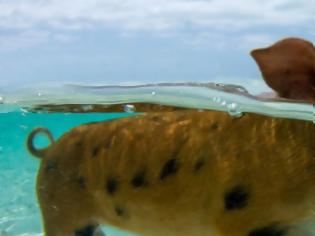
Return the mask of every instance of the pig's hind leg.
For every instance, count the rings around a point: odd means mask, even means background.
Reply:
[[[77,181],[72,180],[63,176],[61,171],[58,170],[58,167],[51,167],[49,168],[42,163],[40,172],[37,183],[37,190],[38,200],[40,205],[45,234],[45,236],[99,236],[103,235],[99,228],[98,220],[95,213],[96,211],[91,195],[86,191],[84,183],[82,179]]]
[[[52,147],[55,143],[49,129],[40,127],[33,130],[30,134],[27,141],[27,146],[30,152],[41,160],[41,164],[37,178],[37,195],[42,214],[45,236],[100,236],[104,235],[99,228],[95,210],[98,209],[94,206],[92,198],[84,178],[74,175],[76,165],[72,163],[67,168],[58,161],[55,155],[64,155],[64,148],[57,145],[53,155],[49,154]],[[34,140],[38,134],[45,134],[52,144],[49,147],[42,149],[35,148]],[[63,160],[68,157],[66,155]]]

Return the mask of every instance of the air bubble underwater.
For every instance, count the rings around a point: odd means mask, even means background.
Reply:
[[[224,107],[225,107],[229,115],[233,116],[234,117],[241,117],[243,114],[239,105],[240,104],[238,104],[234,102],[228,102],[223,99],[219,97],[215,97],[211,99],[213,102],[219,104]]]
[[[219,97],[213,97],[212,99],[214,103],[222,103],[222,99]]]
[[[85,104],[81,106],[82,110],[86,112],[89,111],[93,110],[93,105]]]
[[[127,105],[123,105],[125,106],[123,107],[125,112],[130,113],[134,113],[135,111],[135,106],[130,104],[125,104]]]
[[[233,102],[226,105],[227,109],[227,110],[230,115],[234,117],[241,117],[243,114],[241,110],[239,105],[237,103]]]
[[[4,104],[4,99],[5,101],[4,97],[0,96],[0,104]]]
[[[29,112],[28,110],[24,108],[20,108],[20,111],[22,116],[26,116]]]

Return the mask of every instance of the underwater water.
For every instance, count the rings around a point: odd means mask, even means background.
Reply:
[[[97,113],[91,114],[77,114],[63,113],[55,114],[27,113],[20,111],[6,113],[0,113],[0,128],[1,132],[0,139],[0,184],[1,188],[0,195],[0,236],[29,236],[42,235],[40,218],[41,219],[35,193],[35,185],[36,175],[39,164],[39,160],[31,156],[26,149],[25,141],[28,134],[34,127],[43,126],[49,128],[52,132],[54,137],[57,138],[71,128],[84,123],[95,121],[102,121],[131,115],[127,113],[115,113],[101,114]],[[105,228],[104,230],[108,236],[125,236],[130,234],[120,232],[114,229]],[[45,145],[45,139],[38,141],[38,145]]]
[[[257,100],[238,87],[225,87],[220,84],[219,89],[208,86],[199,86],[188,84],[177,86],[168,85],[162,86],[131,87],[127,90],[121,87],[72,87],[55,93],[47,90],[31,90],[7,93],[2,92],[0,103],[0,184],[1,188],[0,195],[0,236],[25,236],[42,235],[41,218],[35,194],[35,185],[37,170],[39,166],[39,161],[28,153],[25,143],[27,136],[34,127],[43,126],[48,128],[56,139],[71,128],[85,123],[115,119],[136,114],[132,105],[124,107],[125,112],[114,113],[110,112],[99,113],[91,112],[93,106],[88,104],[121,104],[142,102],[198,109],[209,109],[225,111],[232,116],[240,116],[247,112],[252,112],[271,116],[282,117],[314,121],[314,106],[309,104],[289,103],[285,101]],[[54,106],[60,104],[83,104],[84,113],[72,113],[66,111],[55,113]],[[104,231],[107,236],[126,236],[132,234],[105,226]],[[48,141],[39,139],[36,145],[43,146]],[[40,112],[36,112],[35,106],[45,107]]]

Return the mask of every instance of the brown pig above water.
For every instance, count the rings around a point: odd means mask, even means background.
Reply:
[[[260,49],[256,49],[251,52],[251,54],[256,61],[262,73],[264,79],[270,88],[271,88],[276,92],[279,97],[284,98],[315,103],[315,47],[311,42],[298,38],[286,38],[269,47]]]

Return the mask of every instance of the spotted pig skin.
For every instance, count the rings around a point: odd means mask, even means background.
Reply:
[[[246,114],[239,118],[232,117],[223,112],[211,111],[178,111],[147,114],[79,126],[69,131],[43,151],[37,181],[37,193],[42,212],[45,235],[50,236],[94,235],[93,228],[100,224],[108,224],[146,236],[180,236],[184,235],[201,236],[305,236],[299,229],[304,227],[304,222],[313,220],[315,199],[315,149],[314,126],[311,122],[269,117],[253,114]]]

